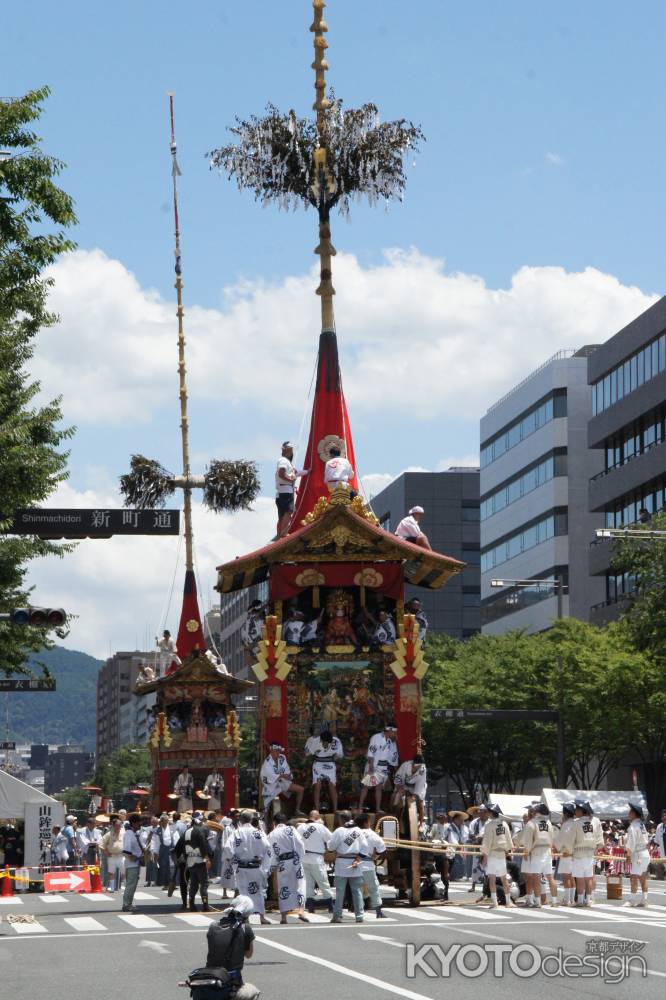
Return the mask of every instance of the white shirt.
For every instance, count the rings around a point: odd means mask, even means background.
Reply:
[[[281,780],[287,780],[291,781],[292,775],[285,755],[279,754],[276,762],[270,754],[265,760],[260,771],[260,775],[265,793],[274,791],[279,785]]]
[[[427,776],[425,764],[418,764],[415,772],[413,772],[413,761],[409,760],[402,763],[394,775],[394,783],[396,787],[405,787],[408,792],[412,792],[419,798],[424,799],[427,787]]]
[[[141,846],[134,830],[130,829],[126,829],[124,833],[123,848],[123,852],[125,856],[125,867],[138,867],[143,853]]]
[[[97,828],[90,829],[87,826],[77,830],[76,835],[80,851],[85,852],[90,847],[99,847],[102,839],[102,832]]]
[[[279,493],[285,493],[289,494],[294,492],[294,484],[296,476],[296,471],[290,460],[283,456],[278,461],[276,469],[275,480],[276,491]],[[279,473],[282,468],[288,478],[287,480],[283,479]]]
[[[363,838],[365,842],[365,847],[361,852],[370,857],[363,859],[357,871],[363,872],[370,871],[375,869],[374,856],[386,853],[386,846],[383,840],[374,830],[367,829],[363,831]]]
[[[332,458],[325,464],[325,483],[340,483],[338,482],[348,483],[354,476],[354,471],[349,461],[341,456]]]
[[[224,788],[224,777],[217,772],[213,772],[207,776],[203,792],[211,794],[215,798],[219,799]],[[217,788],[212,787],[217,784]]]
[[[654,839],[655,843],[657,846],[660,858],[666,858],[666,823],[660,822],[656,828]]]
[[[271,852],[271,847],[267,838],[260,830],[255,828],[251,823],[243,823],[237,829],[233,829],[233,834],[226,846],[233,856],[235,862],[245,862],[254,860],[263,861]]]
[[[332,835],[324,823],[320,821],[313,821],[302,825],[297,829],[304,844],[306,855],[311,854],[322,855],[328,850]]]
[[[341,759],[344,755],[342,744],[337,736],[332,737],[328,745],[323,744],[320,736],[312,736],[307,741],[304,749],[306,754],[314,756],[315,760],[322,759],[326,759],[332,757]]]
[[[417,521],[412,515],[408,515],[400,521],[395,530],[395,534],[400,537],[408,540],[417,538],[423,534]]]
[[[350,877],[361,877],[360,866],[352,867],[352,862],[362,853],[366,853],[366,844],[363,830],[355,826],[351,827],[343,826],[335,829],[328,846],[329,850],[335,851],[338,856],[335,863],[335,875]]]
[[[296,829],[285,824],[278,824],[268,836],[268,840],[273,853],[272,862],[273,868],[278,865],[282,854],[294,853],[300,862],[303,860],[305,852],[302,839]]]
[[[450,825],[448,822],[442,823],[434,822],[430,829],[429,837],[431,841],[437,840],[440,841],[445,841],[447,838],[448,830]]]
[[[372,736],[368,747],[367,758],[373,760],[375,767],[388,766],[398,767],[399,759],[397,741],[387,739],[382,731]],[[382,761],[386,761],[386,765],[382,765]]]
[[[629,826],[625,838],[624,846],[630,856],[647,853],[648,849],[648,835],[644,824],[641,819],[634,819]]]

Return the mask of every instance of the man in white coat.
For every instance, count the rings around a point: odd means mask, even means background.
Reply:
[[[265,814],[267,816],[271,804],[283,794],[296,793],[296,812],[300,811],[304,790],[303,786],[294,783],[292,774],[282,746],[277,743],[271,743],[269,753],[261,767],[260,776],[262,784],[262,795]]]
[[[361,782],[361,791],[359,801],[359,810],[363,809],[369,788],[373,787],[375,791],[375,813],[381,812],[382,792],[389,779],[391,768],[397,768],[399,763],[399,755],[397,743],[397,727],[392,724],[387,724],[382,732],[376,733],[371,737],[368,748],[365,772]]]
[[[305,851],[302,839],[296,829],[288,824],[285,813],[278,813],[275,817],[275,827],[267,837],[272,850],[272,867],[277,868],[278,901],[282,924],[286,924],[288,913],[295,910],[300,921],[309,922],[304,912],[305,898],[305,878],[303,866]]]
[[[575,887],[572,871],[573,831],[575,808],[573,801],[562,805],[562,822],[555,834],[555,847],[560,856],[558,864],[558,873],[562,876],[563,890],[563,906],[573,906],[575,901]]]
[[[215,768],[212,773],[207,776],[203,790],[204,795],[209,797],[207,805],[207,809],[214,811],[218,811],[221,807],[224,788],[224,779],[221,773]]]
[[[427,789],[427,774],[426,767],[422,754],[416,754],[413,759],[402,763],[396,772],[394,778],[394,793],[391,806],[400,808],[406,796],[411,794],[415,797],[417,806],[419,823],[423,823],[425,816],[424,806]]]
[[[322,729],[320,736],[310,736],[305,745],[305,754],[313,757],[312,772],[313,796],[315,810],[319,810],[322,781],[326,781],[328,785],[332,811],[337,812],[337,770],[336,761],[344,756],[343,746],[339,738],[332,735],[329,729]]]
[[[487,807],[489,818],[484,830],[481,847],[481,861],[485,868],[488,878],[491,903],[491,908],[497,908],[498,904],[496,888],[496,879],[500,877],[505,894],[506,906],[511,908],[515,905],[511,898],[506,865],[506,857],[513,849],[512,834],[508,823],[500,815],[500,807],[489,802]]]
[[[178,810],[181,814],[193,810],[194,777],[190,774],[188,765],[184,765],[174,784],[174,794],[178,795]]]
[[[386,846],[380,835],[369,827],[369,816],[365,814],[356,818],[356,825],[363,832],[364,844],[361,855],[362,860],[359,869],[363,877],[364,882],[368,889],[370,905],[374,909],[377,919],[385,918],[382,908],[382,901],[379,883],[376,870],[376,860],[386,855]]]
[[[329,913],[333,910],[332,901],[333,897],[324,856],[328,849],[332,834],[322,821],[318,810],[312,810],[309,815],[309,821],[299,826],[298,832],[304,844],[305,852],[303,867],[304,867],[306,890],[306,910],[311,913],[315,913],[315,892],[317,887],[321,893],[322,898],[328,905]]]
[[[649,839],[644,822],[643,810],[640,804],[633,802],[629,802],[629,827],[625,836],[624,847],[630,866],[630,886],[631,892],[628,904],[631,907],[648,907],[648,870],[650,859],[648,847]]]
[[[666,808],[661,813],[661,822],[657,825],[654,836],[654,842],[658,851],[658,857],[661,859],[666,859]]]
[[[261,925],[272,923],[265,917],[264,879],[261,870],[263,864],[271,854],[271,845],[263,832],[251,824],[255,814],[249,810],[242,810],[238,829],[234,831],[232,844],[232,858],[236,875],[236,885],[240,894],[249,896],[252,900],[255,912],[259,913]]]

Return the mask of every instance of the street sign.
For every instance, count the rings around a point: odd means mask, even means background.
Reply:
[[[526,720],[547,721],[557,721],[558,715],[557,711],[541,710],[484,709],[471,710],[455,709],[434,709],[431,714],[433,719],[495,721],[522,721]]]
[[[14,751],[16,748],[16,743],[13,741],[2,741],[0,744],[0,750],[9,751]]]
[[[75,891],[90,892],[91,888],[90,874],[88,871],[76,870],[65,872],[53,872],[44,874],[44,892],[57,891]]]
[[[56,690],[56,683],[54,679],[17,678],[0,678],[0,692],[10,692],[33,691],[42,692]]]
[[[178,535],[180,527],[180,510],[88,509],[67,509],[29,508],[15,511],[14,518],[6,534],[36,535],[42,538],[107,538],[117,535],[137,536],[141,535],[162,536]]]

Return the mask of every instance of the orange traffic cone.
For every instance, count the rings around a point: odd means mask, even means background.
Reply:
[[[10,873],[10,868],[6,864],[5,869],[4,876],[1,881],[2,883],[2,887],[0,891],[0,896],[5,897],[10,897],[14,895],[12,880]]]
[[[101,879],[99,869],[97,866],[91,873],[91,893],[104,893],[104,888]]]

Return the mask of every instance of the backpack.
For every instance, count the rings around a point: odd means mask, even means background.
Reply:
[[[191,1000],[229,1000],[234,994],[242,982],[240,972],[230,973],[222,967],[216,968],[205,967],[196,969],[190,973],[185,983],[190,989]]]

